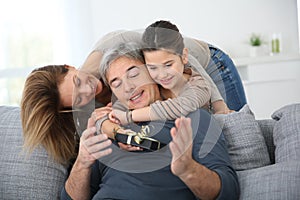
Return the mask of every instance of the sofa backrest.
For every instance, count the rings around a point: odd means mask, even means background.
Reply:
[[[275,120],[271,119],[261,119],[257,121],[260,127],[266,143],[268,150],[270,158],[271,164],[274,164],[275,162],[275,147],[273,139],[273,129],[275,124]]]
[[[35,149],[33,153],[29,155],[24,152],[22,148],[23,144],[23,140],[20,116],[20,107],[0,106],[0,138],[1,136],[0,148],[0,199],[59,199],[60,193],[67,175],[67,169],[49,158],[44,148],[40,147]]]

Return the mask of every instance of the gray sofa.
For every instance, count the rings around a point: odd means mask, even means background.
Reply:
[[[240,112],[228,115],[219,115],[215,117],[223,127],[224,133],[228,143],[229,152],[231,156],[233,164],[237,171],[239,178],[241,189],[241,194],[240,199],[300,199],[300,164],[299,160],[300,144],[300,106],[298,104],[285,107],[275,112],[272,117],[275,119],[259,120],[255,120],[253,113],[247,107],[243,108]],[[67,169],[48,158],[47,154],[43,148],[36,149],[33,154],[29,156],[22,152],[22,134],[20,118],[20,111],[19,107],[0,106],[0,135],[2,139],[0,147],[0,199],[58,199],[65,180],[67,175]],[[279,131],[284,133],[281,139]]]

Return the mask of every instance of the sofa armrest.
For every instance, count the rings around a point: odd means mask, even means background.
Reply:
[[[0,199],[59,199],[61,190],[67,177],[67,168],[53,161],[49,156],[43,147],[39,147],[34,150],[32,154],[27,155],[23,149],[23,138],[19,107],[0,106],[0,135],[1,139],[0,152]]]
[[[266,144],[268,149],[268,152],[270,156],[270,160],[273,165],[275,162],[275,148],[273,140],[273,129],[275,124],[275,120],[271,119],[263,119],[261,120],[257,120],[258,123],[260,127],[262,132],[265,139]]]

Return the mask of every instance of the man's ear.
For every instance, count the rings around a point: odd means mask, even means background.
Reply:
[[[182,52],[182,60],[183,64],[187,64],[188,62],[188,49],[186,48],[184,48]]]

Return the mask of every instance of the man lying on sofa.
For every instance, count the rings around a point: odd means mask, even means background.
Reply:
[[[204,110],[198,110],[188,115],[192,119],[180,118],[175,121],[157,122],[151,122],[150,125],[155,128],[150,132],[157,133],[151,139],[168,145],[154,152],[141,151],[135,152],[122,151],[109,141],[105,134],[95,135],[95,120],[90,117],[87,129],[83,132],[80,142],[79,153],[62,192],[62,199],[163,199],[239,199],[239,186],[237,176],[231,165],[225,142],[216,121]],[[155,101],[161,99],[158,88],[149,75],[140,52],[136,47],[128,44],[122,44],[109,52],[115,56],[105,71],[105,77],[110,86],[114,80],[120,80],[124,86],[130,84],[132,90],[141,92],[138,98],[131,102],[129,109],[133,109],[142,106],[146,106]],[[122,103],[127,105],[125,101],[129,94],[125,86],[110,89]],[[112,127],[108,119],[102,123],[102,134]],[[129,78],[131,73],[136,73],[134,82]],[[137,128],[129,125],[132,130]],[[125,50],[129,54],[122,54]],[[137,125],[146,125],[147,123]]]

